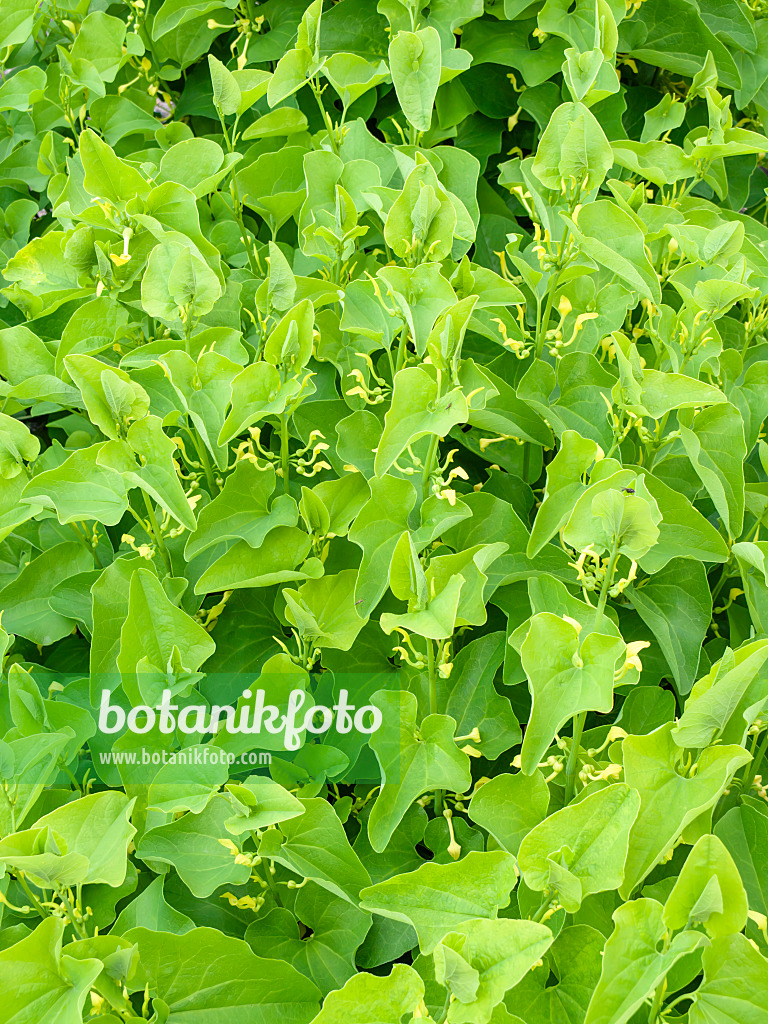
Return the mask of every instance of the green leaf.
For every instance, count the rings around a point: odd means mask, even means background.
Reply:
[[[91,555],[76,542],[64,542],[50,547],[27,563],[15,579],[0,590],[0,604],[5,626],[9,631],[42,645],[51,644],[71,633],[75,625],[74,620],[62,615],[51,608],[48,600],[52,589],[59,582],[75,574],[92,570],[94,562]]]
[[[250,1019],[268,1024],[309,1024],[319,1008],[319,991],[313,983],[284,961],[256,956],[244,941],[208,927],[196,928],[181,935],[139,927],[131,930],[128,937],[138,946],[140,961],[146,973],[151,989],[166,1004],[171,1015],[168,1020],[184,1018],[191,1024],[202,1024],[213,1015],[224,1024]],[[211,964],[216,964],[216,971],[211,971]]]
[[[2,16],[2,34],[0,38],[0,45],[4,48],[26,42],[30,37],[36,13],[38,9],[36,0],[4,0],[0,9]]]
[[[86,520],[95,520],[109,526],[119,523],[128,507],[126,486],[121,475],[98,464],[98,457],[103,445],[98,444],[72,452],[58,468],[38,473],[26,486],[20,500],[34,506],[49,508],[55,511],[60,523],[64,524]]]
[[[375,471],[377,477],[382,477],[408,446],[427,435],[445,436],[455,424],[464,422],[468,415],[466,399],[460,389],[456,388],[444,395],[440,394],[439,386],[432,376],[419,367],[402,369],[396,376],[391,407],[385,417],[384,429],[376,452]]]
[[[623,885],[620,891],[625,897],[630,895],[676,841],[685,827],[697,817],[712,808],[738,768],[747,762],[749,755],[742,747],[735,745],[707,747],[699,756],[695,774],[691,774],[691,762],[672,739],[673,723],[669,723],[645,736],[632,736],[623,741],[624,777],[627,784],[639,791],[641,799],[640,812],[632,829]]]
[[[389,64],[393,83],[404,115],[415,129],[422,132],[428,131],[431,123],[433,105],[440,80],[441,66],[441,47],[440,36],[435,28],[428,27],[414,32],[400,31],[392,39],[389,45]]]
[[[576,924],[563,929],[546,955],[542,967],[533,969],[506,998],[507,1005],[521,1012],[528,1024],[559,1024],[565,1011],[570,1019],[584,1020],[590,997],[600,977],[605,936],[586,924]]]
[[[245,368],[232,382],[232,406],[222,427],[218,439],[218,445],[226,444],[239,434],[243,433],[249,426],[268,415],[278,415],[283,413],[288,405],[301,393],[302,384],[295,377],[283,383],[279,372],[276,367],[267,362],[256,362]]]
[[[368,741],[381,767],[382,785],[368,821],[368,836],[375,851],[383,851],[409,807],[422,794],[432,789],[441,788],[463,792],[471,785],[468,755],[459,749],[454,739],[457,723],[450,716],[433,714],[426,717],[417,728],[417,699],[412,693],[380,690],[371,701],[381,711],[381,725]]]
[[[576,183],[588,192],[600,185],[614,161],[611,148],[599,123],[590,110],[583,103],[562,103],[554,112],[541,138],[532,167],[533,173],[546,188],[560,191],[563,181]]]
[[[61,953],[65,921],[50,917],[42,921],[30,935],[0,952],[3,975],[10,982],[4,1001],[4,1013],[9,1021],[27,1024],[35,1020],[81,1021],[89,990],[102,969],[101,961],[94,959],[79,961]]]
[[[506,635],[500,632],[481,637],[464,646],[454,660],[451,672],[447,680],[438,679],[438,706],[444,708],[446,714],[454,718],[457,724],[456,732],[467,736],[477,729],[480,737],[475,743],[481,753],[491,761],[518,742],[521,735],[518,722],[507,697],[498,693],[494,687],[493,680],[504,659]]]
[[[668,928],[674,931],[702,923],[708,935],[715,939],[741,932],[746,925],[748,908],[747,898],[737,867],[724,845],[715,835],[705,835],[700,838],[688,856],[665,904],[663,919]]]
[[[254,548],[245,540],[238,541],[213,563],[202,575],[195,585],[195,593],[200,594],[251,587],[268,587],[280,582],[286,582],[320,576],[323,566],[313,559],[306,559],[311,547],[311,537],[299,528],[291,526],[277,526],[269,533],[269,542],[264,547]]]
[[[478,919],[467,921],[444,937],[433,952],[436,968],[444,959],[446,953],[459,953],[477,973],[477,989],[471,996],[454,991],[449,983],[445,986],[457,998],[451,1002],[446,1019],[454,1024],[484,1024],[491,1019],[491,1012],[502,1000],[505,993],[519,982],[549,948],[553,940],[552,932],[545,925],[530,921],[501,918],[492,920]]]
[[[636,611],[655,636],[671,670],[680,693],[688,693],[696,677],[701,649],[712,615],[712,602],[706,575],[703,565],[686,558],[675,558],[642,585],[628,588],[626,594]]]
[[[694,470],[709,494],[730,535],[737,538],[742,530],[744,506],[744,477],[743,462],[747,454],[744,438],[744,428],[741,416],[734,406],[727,404],[708,407],[700,412],[687,423],[680,422],[680,434],[688,457]]]
[[[530,719],[524,736],[521,757],[522,771],[529,776],[533,774],[555,735],[568,719],[584,711],[592,710],[607,713],[613,705],[614,673],[617,661],[623,655],[625,644],[617,637],[591,631],[580,644],[578,631],[572,623],[547,611],[533,616],[521,649],[522,664],[528,679],[533,705]]]
[[[181,934],[192,930],[195,926],[189,918],[169,905],[165,899],[163,889],[163,878],[158,876],[143,891],[122,910],[110,931],[110,935],[121,935],[130,929],[140,926],[156,931],[165,931]]]
[[[657,275],[646,254],[643,233],[633,218],[615,203],[608,200],[600,200],[586,205],[579,212],[577,221],[572,221],[572,230],[586,255],[618,277],[641,296],[656,302],[661,302],[661,294]]]
[[[24,471],[24,461],[31,462],[37,458],[40,450],[39,441],[31,433],[26,425],[10,416],[0,413],[0,479],[10,480],[16,477]]]
[[[715,528],[695,507],[685,495],[674,489],[652,474],[646,472],[643,478],[647,489],[662,514],[662,520],[658,523],[659,537],[656,543],[638,562],[645,572],[654,573],[659,571],[683,550],[689,558],[695,558],[705,562],[725,562],[728,557],[728,548],[722,537]]]
[[[408,480],[388,475],[370,479],[371,496],[358,514],[349,532],[349,539],[363,549],[363,555],[359,569],[355,594],[360,615],[369,615],[379,602],[387,587],[387,578],[392,557],[396,545],[407,525],[409,515],[416,502],[416,490]]]
[[[221,116],[225,116],[238,113],[241,101],[241,93],[234,75],[215,57],[209,53],[208,61],[213,89],[213,102]]]
[[[283,594],[286,604],[286,619],[296,627],[298,633],[311,648],[332,648],[342,650],[349,650],[366,622],[358,613],[355,598],[355,586],[358,573],[353,569],[347,569],[333,576],[324,576],[317,580],[309,580],[296,591],[284,589]]]
[[[633,560],[641,558],[653,548],[659,537],[659,524],[662,517],[657,505],[645,486],[643,476],[625,483],[627,472],[622,470],[591,484],[578,499],[563,530],[563,540],[578,551],[582,551],[591,544],[600,552],[616,550]]]
[[[125,203],[136,195],[147,195],[151,187],[134,166],[119,158],[112,149],[88,128],[81,137],[79,149],[84,171],[83,187],[90,196],[112,204],[118,209],[124,209]]]
[[[734,934],[726,937],[717,937],[703,953],[704,981],[694,993],[689,1014],[690,1024],[731,1024],[736,1021],[742,1024],[758,1024],[763,1014],[768,996],[767,967],[766,959],[756,950],[744,935]]]
[[[129,819],[135,802],[119,791],[104,791],[91,794],[64,805],[39,818],[33,827],[23,832],[15,833],[0,841],[0,862],[22,869],[38,885],[48,887],[89,883],[121,886],[126,874],[128,845],[136,831]]]
[[[372,924],[370,916],[313,882],[308,882],[298,893],[293,912],[283,907],[276,907],[251,923],[246,931],[246,939],[254,950],[269,948],[272,955],[291,964],[312,980],[324,994],[341,987],[356,973],[354,955]],[[298,920],[311,932],[311,943],[300,938]]]
[[[224,825],[232,813],[231,802],[223,795],[218,793],[199,814],[187,813],[169,823],[148,830],[141,839],[137,852],[143,860],[173,865],[185,885],[199,898],[207,897],[218,887],[226,883],[240,885],[247,881],[250,871],[248,865],[236,863],[235,856],[227,847],[220,844],[219,840],[231,839]]]
[[[322,1009],[312,1024],[347,1024],[352,1014],[357,1024],[399,1024],[405,1014],[414,1014],[422,1001],[424,990],[424,984],[414,969],[406,964],[399,963],[393,966],[389,975],[379,976],[363,972],[357,974],[348,980],[343,987],[329,994],[324,1001]]]
[[[189,559],[223,541],[242,540],[255,549],[260,548],[266,536],[278,526],[295,527],[298,521],[298,511],[295,501],[289,496],[279,495],[272,498],[277,478],[271,466],[261,469],[251,460],[240,460],[227,478],[221,491],[198,515],[196,531],[190,535],[185,548],[185,556]]]
[[[178,476],[173,457],[177,444],[163,431],[161,418],[151,414],[131,424],[126,435],[126,441],[114,442],[104,445],[98,456],[98,463],[120,473],[131,487],[139,487],[155,500],[178,522],[187,529],[193,531],[196,527],[196,521]]]
[[[553,536],[563,527],[570,517],[575,501],[584,493],[585,487],[582,478],[590,467],[602,454],[598,445],[593,441],[583,438],[574,430],[566,430],[562,433],[560,448],[547,467],[547,480],[542,503],[536,515],[527,548],[528,558],[536,555]]]
[[[715,833],[725,846],[736,864],[748,896],[749,908],[761,914],[768,914],[768,890],[766,868],[767,857],[768,818],[757,808],[751,804],[744,803],[740,806],[731,808],[718,822],[715,827]]]
[[[262,835],[259,851],[260,856],[276,860],[298,875],[310,878],[319,885],[356,906],[360,891],[369,885],[370,879],[366,870],[349,843],[340,820],[331,805],[322,798],[302,800],[304,814],[282,821],[279,828],[269,830]]]
[[[429,954],[446,934],[471,919],[480,918],[491,920],[496,918],[498,909],[508,906],[510,893],[516,882],[514,860],[508,853],[471,851],[459,861],[448,864],[426,863],[415,871],[398,875],[362,891],[360,895],[360,906],[382,916],[412,924],[418,935],[422,953]]]
[[[194,674],[215,649],[215,643],[203,627],[184,611],[171,602],[157,577],[147,569],[138,569],[131,578],[127,614],[120,635],[120,648],[116,661],[124,690],[134,705],[144,703],[152,707],[159,702],[163,690],[170,689],[173,695],[184,691],[194,679]]]
[[[618,888],[623,881],[630,831],[640,809],[640,799],[637,793],[626,785],[619,783],[593,793],[553,814],[535,826],[522,840],[518,855],[518,862],[527,886],[536,891],[547,891],[558,895],[559,900],[569,913],[575,912],[582,900],[590,894]],[[578,898],[571,904],[570,893],[558,888],[558,879],[563,869],[569,879],[575,879]],[[553,869],[553,864],[561,870]]]
[[[484,828],[510,853],[517,856],[522,841],[545,817],[549,803],[549,790],[540,771],[536,770],[530,777],[521,772],[515,775],[505,774],[494,776],[474,792],[467,812],[472,820]]]
[[[689,931],[680,933],[669,941],[662,918],[663,910],[657,901],[650,899],[638,899],[621,905],[613,914],[615,928],[606,945],[601,978],[591,998],[584,1024],[624,1024],[663,980],[666,974],[681,957],[707,942],[701,933]]]

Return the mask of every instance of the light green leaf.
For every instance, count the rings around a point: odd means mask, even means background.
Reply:
[[[618,888],[623,881],[630,831],[640,809],[640,796],[625,784],[618,783],[597,791],[559,810],[535,826],[522,840],[518,855],[518,862],[527,886],[536,891],[546,890],[558,894],[559,900],[569,913],[575,912],[582,900],[590,894]],[[553,861],[578,882],[579,899],[573,905],[566,891],[559,892],[557,881],[559,872],[552,872]]]
[[[441,68],[441,47],[440,36],[435,28],[427,27],[414,32],[399,31],[389,43],[389,64],[393,83],[403,112],[410,123],[418,131],[424,132],[430,129],[433,105],[440,80]]]
[[[640,793],[641,801],[640,812],[632,829],[623,885],[620,890],[624,898],[628,897],[677,840],[686,826],[701,814],[712,808],[738,768],[749,760],[749,755],[742,747],[735,745],[707,747],[699,756],[695,773],[691,774],[690,760],[674,742],[671,734],[675,723],[668,723],[645,736],[631,736],[623,741],[624,776],[626,783]]]
[[[503,852],[486,853],[471,851],[461,860],[449,864],[427,863],[414,871],[398,875],[362,891],[360,895],[361,907],[377,914],[414,925],[417,932],[422,953],[429,954],[446,934],[473,918],[495,919],[499,908],[506,907],[517,877],[513,857]]]
[[[680,433],[687,454],[693,468],[709,494],[726,528],[733,537],[738,537],[742,530],[744,507],[744,476],[743,461],[747,455],[742,418],[737,409],[729,404],[708,407],[686,422],[680,421]]]
[[[472,784],[468,756],[459,749],[454,739],[456,720],[445,715],[428,715],[417,729],[417,700],[413,694],[403,691],[379,691],[371,701],[382,713],[381,727],[370,737],[369,744],[376,755],[382,774],[382,785],[368,821],[368,834],[373,848],[379,852],[383,851],[397,826],[414,800],[431,789],[443,788],[462,793]]]
[[[662,918],[662,907],[657,901],[650,899],[638,899],[621,905],[613,914],[615,929],[606,944],[601,978],[592,996],[585,1019],[585,1024],[625,1024],[662,981],[670,969],[681,957],[706,943],[706,937],[700,933],[691,931],[681,933],[669,941]]]
[[[528,679],[533,705],[521,752],[522,771],[528,775],[533,774],[555,735],[570,717],[591,709],[605,714],[612,709],[613,701],[614,673],[617,661],[624,653],[625,645],[619,637],[590,632],[580,644],[578,631],[572,623],[549,612],[542,612],[533,616],[521,650],[522,663]]]

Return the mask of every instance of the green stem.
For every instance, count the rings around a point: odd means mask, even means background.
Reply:
[[[712,591],[711,601],[712,599],[713,613],[715,602],[727,580],[731,578],[733,574],[730,565],[730,560],[724,565],[719,579]]]
[[[432,639],[427,638],[426,642],[427,648],[427,659],[429,686],[429,702],[430,716],[438,713],[437,679],[436,662],[434,643]],[[434,810],[437,817],[441,816],[443,808],[443,793],[442,789],[436,789],[434,793]]]
[[[429,685],[429,702],[430,714],[438,714],[437,695],[437,680],[435,650],[433,645],[434,641],[427,639],[427,658]]]
[[[594,621],[594,628],[597,628],[600,624],[605,611],[609,590],[611,586],[615,570],[619,555],[619,538],[617,537],[614,541],[605,575],[603,579]]]
[[[542,319],[537,318],[536,357],[541,358],[554,302],[555,295],[562,271],[559,268],[557,272],[549,281],[546,303]]]
[[[198,437],[194,427],[190,424],[188,428],[188,433],[202,465],[209,488],[210,496],[213,497],[220,491],[216,483],[211,462],[205,444]]]
[[[398,371],[404,367],[407,348],[406,340],[407,336],[407,327],[405,324],[401,331],[398,344],[398,351],[397,356],[396,371]]]
[[[61,901],[67,913],[70,923],[80,938],[85,939],[89,937],[87,932],[82,922],[77,922],[74,910],[71,903],[64,890],[55,890]]]
[[[48,911],[40,902],[27,882],[23,872],[19,871],[16,877],[19,884],[40,915],[44,918],[50,916]]]
[[[573,717],[573,724],[572,741],[567,760],[565,774],[565,803],[568,804],[574,796],[575,784],[581,740],[586,719],[587,712],[583,711]],[[618,536],[614,541],[605,574],[602,583],[594,620],[594,629],[600,625],[605,612],[608,595],[618,559],[619,540]]]
[[[573,717],[572,741],[566,765],[565,778],[565,795],[564,799],[566,805],[573,799],[575,787],[576,771],[578,764],[578,755],[580,750],[581,740],[586,719],[587,711],[583,711]]]
[[[281,461],[284,493],[289,494],[289,470],[290,466],[289,455],[289,440],[287,418],[287,414],[283,413],[280,418],[281,428]]]
[[[242,241],[245,247],[251,271],[254,275],[258,275],[259,270],[243,217],[243,204],[239,192],[234,166],[231,173],[231,184],[234,216],[239,228]],[[234,153],[234,144],[227,129],[223,116],[219,112],[219,119],[226,145],[229,153]]]
[[[540,922],[552,904],[551,894],[546,889],[540,905],[534,914],[531,920],[535,922]]]
[[[10,797],[4,785],[0,780],[0,792],[3,796],[8,807],[11,824],[11,833],[16,832],[15,803],[11,801]]]
[[[148,517],[151,531],[167,571],[172,578],[174,575],[170,556],[158,524],[154,508],[146,492],[141,490]]]
[[[450,1007],[451,995],[450,991],[447,991],[443,1006],[436,1019],[436,1024],[444,1024],[447,1018],[448,1012]]]
[[[440,439],[436,434],[431,437],[422,475],[422,500],[425,501],[429,493],[429,484],[432,473]]]
[[[324,124],[328,133],[330,144],[335,155],[339,156],[339,146],[334,127],[329,114],[322,101],[321,90],[313,79],[309,79],[308,83],[314,96]]]
[[[750,791],[757,775],[759,767],[765,756],[768,749],[768,730],[767,728],[751,761],[745,767],[742,777],[742,792],[747,793]]]
[[[283,905],[280,895],[271,870],[272,864],[268,862],[265,869],[265,877],[270,891],[278,907],[282,907]]]
[[[686,1001],[693,1001],[694,995],[692,992],[688,991],[678,996],[664,1008],[665,1014],[682,1002]]]
[[[659,1017],[663,1001],[665,984],[663,980],[656,988],[653,1001],[649,1015],[648,1024],[655,1024]]]
[[[80,794],[84,796],[82,788],[76,777],[66,765],[59,763],[58,766],[61,771],[67,776]]]
[[[101,569],[104,567],[96,551],[88,541],[84,529],[82,533],[74,521],[69,524],[81,545],[86,549],[93,558],[97,568]]]

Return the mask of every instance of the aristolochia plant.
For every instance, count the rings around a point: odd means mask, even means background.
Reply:
[[[768,1018],[768,443],[768,243],[764,119],[768,114],[768,24],[756,0],[268,0],[0,0],[0,168],[2,279],[0,310],[0,1024],[406,1024],[763,1024]]]

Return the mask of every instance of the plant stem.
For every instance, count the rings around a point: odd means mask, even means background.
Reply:
[[[565,774],[565,804],[569,804],[574,795],[576,774],[582,734],[586,720],[587,711],[583,711],[573,717],[572,741],[567,760]]]
[[[555,293],[560,277],[560,270],[550,279],[545,307],[543,317],[537,324],[536,351],[536,357],[541,358],[547,331],[554,301]]]
[[[758,769],[768,750],[768,728],[760,741],[760,743],[751,760],[745,767],[742,777],[742,792],[747,793],[751,790],[753,784],[758,773]]]
[[[663,980],[656,988],[653,1001],[649,1015],[648,1024],[655,1024],[659,1017],[663,1001],[665,987],[665,983]]]
[[[220,491],[216,483],[212,466],[205,444],[198,437],[194,427],[190,424],[188,428],[188,432],[191,440],[202,465],[209,488],[210,496],[213,497]]]
[[[76,921],[75,913],[71,903],[64,890],[55,890],[60,899],[66,911],[70,922],[73,928],[80,937],[84,939],[88,938],[87,932],[83,924]]]
[[[280,895],[271,870],[272,866],[271,863],[267,863],[265,870],[265,877],[270,891],[278,907],[282,907],[283,905]]]
[[[438,710],[437,689],[437,681],[436,662],[434,644],[432,639],[427,638],[426,642],[427,650],[427,659],[429,686],[429,707],[431,715],[437,714]],[[435,815],[439,817],[442,813],[443,807],[443,791],[437,788],[434,792],[434,807]]]
[[[320,89],[312,78],[308,82],[315,98],[324,124],[328,133],[330,144],[335,155],[339,156],[339,147],[333,124],[327,111],[322,101],[322,97]]]
[[[407,347],[406,343],[407,333],[407,327],[404,325],[400,333],[397,356],[396,371],[398,371],[404,366]]]
[[[10,797],[2,781],[0,781],[0,792],[3,796],[8,807],[11,824],[11,832],[15,832],[16,830],[15,803],[11,801]]]
[[[172,577],[174,575],[170,556],[158,524],[154,508],[146,492],[142,490],[142,494],[148,516],[151,532],[155,540],[168,574]]]
[[[565,804],[569,804],[574,795],[576,772],[582,735],[586,719],[587,712],[583,711],[573,717],[572,743],[570,748],[565,771]],[[613,545],[602,583],[594,621],[595,630],[600,624],[605,611],[609,591],[617,563],[619,541],[617,536]]]
[[[43,918],[50,916],[48,911],[40,902],[27,882],[23,872],[19,871],[16,877],[19,884],[36,909]]]
[[[544,916],[546,912],[552,904],[551,894],[545,890],[540,906],[538,907],[531,920],[538,923]]]
[[[289,471],[290,467],[289,452],[289,440],[287,418],[287,414],[283,413],[280,418],[281,428],[281,462],[283,481],[283,487],[285,495],[289,493]]]
[[[447,991],[444,1003],[436,1019],[436,1024],[444,1024],[447,1018],[448,1012],[450,1007],[451,995],[450,991]]]
[[[440,439],[436,434],[431,437],[422,475],[422,501],[426,500],[428,496],[429,483],[432,473]]]
[[[95,549],[88,541],[84,530],[81,532],[76,522],[73,521],[69,524],[76,536],[79,542],[89,553],[93,558],[97,568],[102,569],[103,565]]]
[[[437,678],[435,653],[432,639],[427,639],[427,658],[429,685],[429,702],[430,714],[435,714],[438,712],[437,701]]]

